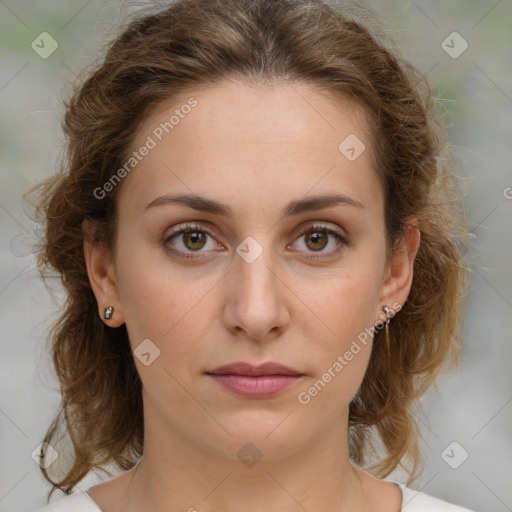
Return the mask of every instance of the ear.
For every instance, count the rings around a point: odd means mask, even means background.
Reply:
[[[420,236],[419,223],[417,217],[412,217],[407,221],[405,233],[400,239],[391,256],[391,260],[386,267],[381,293],[380,300],[379,309],[376,313],[376,323],[380,323],[386,319],[382,309],[385,306],[390,307],[392,317],[400,310],[407,299],[411,288],[413,277],[414,262],[420,245]]]
[[[94,242],[94,234],[95,228],[93,222],[85,219],[82,224],[82,230],[84,234],[84,253],[89,280],[98,304],[98,312],[101,319],[110,327],[118,327],[124,323],[124,317],[121,304],[119,297],[114,263],[111,251],[104,247]],[[106,320],[104,317],[104,309],[112,305],[114,310],[112,319]]]

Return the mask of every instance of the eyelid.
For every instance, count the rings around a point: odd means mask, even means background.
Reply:
[[[340,228],[330,224],[317,221],[312,221],[298,227],[293,234],[294,238],[292,243],[305,234],[316,230],[325,232],[338,238],[339,245],[336,249],[326,252],[318,252],[315,257],[315,252],[310,252],[311,256],[307,256],[306,259],[327,259],[336,255],[345,247],[351,245],[351,242],[347,235]],[[205,232],[220,245],[217,241],[213,230],[203,221],[198,221],[194,222],[186,222],[179,225],[172,231],[168,234],[164,235],[163,243],[164,247],[170,239],[184,232],[197,231]],[[199,256],[202,251],[195,251],[186,252],[173,248],[168,248],[168,250],[187,259],[203,259],[203,256]],[[198,256],[191,256],[197,253]]]
[[[315,230],[315,229],[320,230],[324,230],[330,232],[335,233],[344,238],[348,238],[344,231],[340,228],[333,224],[316,221],[312,221],[301,226],[298,228],[298,236],[308,232]]]
[[[166,233],[163,240],[164,244],[173,237],[183,233],[194,231],[198,231],[206,233],[219,244],[223,245],[216,241],[216,236],[217,236],[211,228],[206,224],[202,224],[198,222],[188,222],[179,225],[172,231],[170,233]]]
[[[164,240],[167,240],[172,237],[180,233],[191,231],[203,231],[207,233],[214,238],[214,231],[209,227],[207,223],[202,223],[205,221],[199,221],[197,222],[188,222],[182,223],[178,225],[170,232],[164,235]]]
[[[314,221],[299,228],[299,232],[294,235],[294,242],[299,238],[305,234],[317,231],[323,231],[330,235],[335,236],[338,240],[338,247],[333,250],[325,252],[307,252],[308,256],[304,256],[305,259],[310,260],[328,260],[339,255],[342,250],[352,245],[351,239],[348,236],[345,231],[326,223]],[[295,251],[299,253],[303,251]]]
[[[303,224],[295,229],[293,236],[299,236],[306,233],[310,230],[315,229],[330,231],[332,231],[347,239],[348,244],[348,236],[342,229],[335,225],[316,221],[310,221],[309,223]],[[190,230],[204,231],[211,235],[212,237],[217,236],[213,229],[210,228],[207,221],[196,221],[192,222],[187,222],[179,224],[173,231],[165,235],[163,239],[167,239],[178,233]]]
[[[196,231],[205,232],[219,245],[223,245],[219,242],[217,242],[216,237],[213,230],[209,227],[207,222],[203,221],[195,221],[193,222],[188,222],[182,223],[177,226],[171,231],[165,233],[161,244],[165,249],[166,251],[179,258],[191,261],[197,260],[198,261],[205,259],[204,251],[183,251],[174,247],[168,243],[171,239],[183,233]]]

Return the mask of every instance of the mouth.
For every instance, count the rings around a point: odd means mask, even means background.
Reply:
[[[219,367],[207,373],[211,375],[232,375],[255,376],[281,375],[288,376],[301,376],[302,373],[294,369],[275,362],[269,362],[256,366],[250,364],[245,362],[237,362]]]
[[[244,362],[240,362],[223,366],[205,373],[215,382],[225,389],[238,395],[250,398],[267,398],[280,394],[294,385],[301,380],[304,374],[292,368],[277,363],[271,362],[256,366]]]

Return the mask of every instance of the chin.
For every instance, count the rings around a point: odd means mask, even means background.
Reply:
[[[245,457],[270,461],[281,459],[291,455],[303,444],[307,444],[313,433],[309,436],[302,429],[298,429],[291,417],[290,411],[275,412],[254,411],[250,412],[237,413],[230,417],[226,415],[217,418],[219,422],[231,435],[221,428],[217,429],[209,435],[205,433],[201,436],[202,442],[208,444],[208,450],[213,452],[217,455],[230,459],[239,459],[242,463]]]

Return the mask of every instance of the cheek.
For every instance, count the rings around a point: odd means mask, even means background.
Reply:
[[[336,416],[347,409],[359,389],[367,367],[371,351],[371,340],[366,343],[356,342],[350,345],[346,351],[335,354],[319,375],[309,380],[300,391],[297,397],[298,403],[307,407],[306,412],[311,413],[318,410],[318,414]]]
[[[321,280],[317,280],[314,287],[310,285],[300,287],[297,294],[314,314],[312,318],[317,320],[312,327],[316,330],[320,340],[325,339],[325,348],[332,347],[340,350],[360,333],[374,325],[375,312],[379,302],[381,286],[380,272],[376,265],[367,265],[360,259],[355,265],[348,264],[337,272]],[[336,341],[333,346],[333,337]]]
[[[359,389],[367,368],[372,349],[374,304],[369,295],[371,291],[355,281],[341,286],[333,286],[329,288],[332,293],[329,300],[317,305],[322,320],[314,328],[318,334],[311,332],[308,337],[317,341],[315,348],[311,351],[310,359],[315,361],[317,373],[310,378],[301,389],[297,399],[299,403],[307,407],[307,412],[335,418],[347,408]]]
[[[159,346],[163,334],[173,327],[180,303],[177,299],[179,292],[171,286],[171,281],[162,268],[160,264],[155,264],[154,255],[149,253],[140,242],[131,241],[131,234],[121,231],[118,238],[119,242],[116,260],[116,275],[120,301],[122,305],[124,317],[131,343],[134,348],[144,339],[148,338],[152,340]]]
[[[193,352],[193,339],[201,339],[201,334],[208,324],[205,313],[212,301],[210,292],[216,281],[214,276],[200,279],[193,278],[178,269],[173,271],[163,255],[158,255],[155,259],[155,250],[146,250],[142,247],[127,251],[119,251],[120,255],[116,261],[116,273],[121,304],[132,349],[136,348],[143,340],[150,339],[161,350],[161,355],[167,357],[167,352],[172,353],[174,361],[178,353],[185,358],[187,350]]]
[[[127,267],[119,275],[119,286],[120,300],[122,304],[124,317],[132,345],[136,345],[138,340],[146,338],[154,339],[157,345],[165,332],[172,329],[177,311],[178,302],[172,292],[164,293],[166,289],[166,283],[156,275],[149,267],[135,268]]]
[[[371,352],[375,311],[378,306],[380,287],[380,275],[378,267],[370,262],[378,260],[359,258],[357,262],[350,262],[338,273],[338,277],[333,276],[317,283],[314,293],[303,288],[301,296],[315,314],[307,338],[315,340],[315,347],[311,352],[310,358],[315,361],[318,372],[301,390],[306,393],[298,402],[304,404],[311,402],[313,410],[321,402],[334,404],[333,412],[340,411],[339,407],[347,407],[359,388],[367,368]]]

